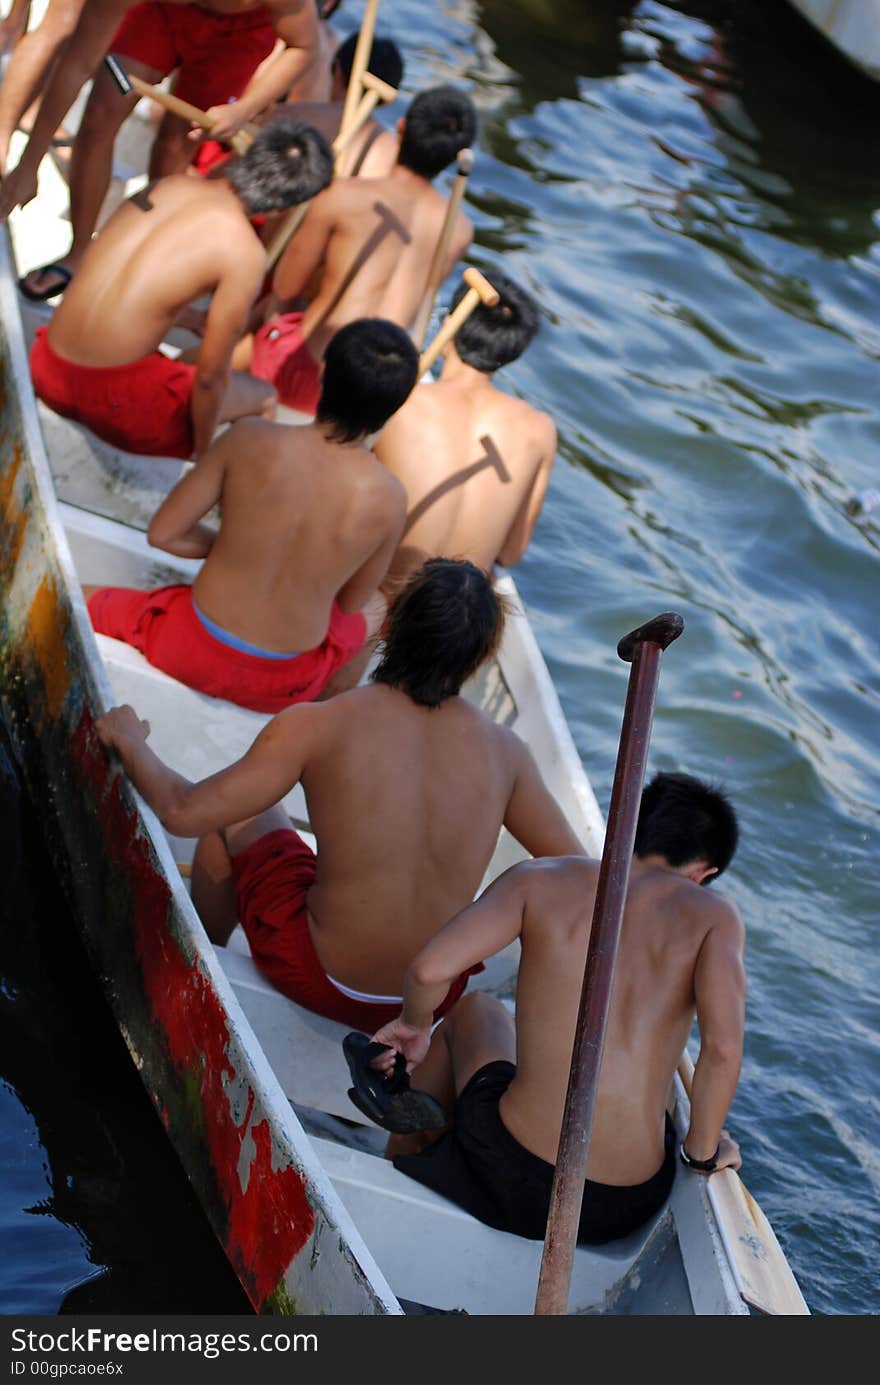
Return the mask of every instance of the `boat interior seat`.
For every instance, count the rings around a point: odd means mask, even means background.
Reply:
[[[242,1008],[287,1098],[294,1104],[360,1124],[372,1125],[353,1105],[346,1095],[351,1082],[340,1044],[351,1026],[332,1021],[302,1008],[270,984],[252,958],[242,931],[236,928],[227,947],[218,947],[215,952]],[[489,960],[486,972],[470,980],[469,989],[503,990],[511,987],[518,962],[518,950],[507,951]]]
[[[341,1199],[395,1292],[445,1310],[460,1308],[487,1314],[532,1314],[544,1244],[488,1227],[454,1204],[401,1173],[380,1156],[312,1135],[312,1142]],[[641,1270],[648,1259],[660,1259],[674,1233],[668,1203],[649,1223],[627,1237],[604,1246],[577,1246],[571,1278],[570,1312],[601,1311],[624,1289],[628,1274],[638,1260]]]

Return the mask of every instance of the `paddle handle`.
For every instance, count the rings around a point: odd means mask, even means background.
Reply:
[[[473,169],[474,155],[470,147],[459,151],[457,158],[458,169],[448,201],[441,231],[428,272],[426,292],[416,318],[413,330],[413,338],[417,346],[422,347],[426,336],[434,303],[440,284],[455,220],[465,193],[468,178]]]
[[[684,622],[679,616],[657,618],[620,640],[632,661],[581,994],[563,1121],[554,1176],[535,1309],[535,1315],[562,1315],[566,1313],[588,1157],[590,1137],[610,1003],[616,954],[624,909],[652,725],[655,699],[663,648],[682,631]]]
[[[367,0],[366,6],[355,49],[349,81],[346,91],[339,133],[346,134],[353,120],[361,97],[364,76],[368,67],[373,43],[379,0]]]
[[[213,122],[204,111],[172,94],[150,84],[135,75],[128,73],[115,55],[109,53],[105,59],[105,65],[122,93],[126,95],[133,91],[187,121],[209,131],[213,128]],[[246,152],[253,140],[253,135],[242,129],[229,139],[230,146],[240,155]]]
[[[480,303],[491,307],[498,303],[500,295],[480,272],[470,267],[464,271],[463,278],[468,287],[467,292],[452,313],[448,315],[433,341],[419,358],[419,376],[430,368],[469,316]]]
[[[274,268],[289,242],[306,216],[310,202],[303,202],[288,211],[269,244],[267,252],[267,271]]]
[[[341,176],[345,161],[345,157],[353,140],[370,118],[374,110],[380,101],[388,103],[396,99],[398,93],[397,89],[366,72],[363,83],[365,89],[350,124],[343,134],[341,129],[331,145],[334,156],[334,175]]]

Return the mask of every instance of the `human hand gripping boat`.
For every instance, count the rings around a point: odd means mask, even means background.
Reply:
[[[230,1262],[257,1310],[276,1313],[397,1314],[414,1306],[476,1314],[529,1314],[534,1308],[542,1245],[484,1225],[399,1172],[380,1155],[384,1137],[352,1107],[340,1041],[347,1028],[301,1009],[264,981],[238,931],[224,949],[210,944],[186,892],[185,868],[193,843],[169,838],[97,741],[94,722],[113,703],[130,702],[150,723],[156,752],[196,781],[243,753],[267,718],[186,688],[147,663],[133,648],[92,632],[80,584],[124,583],[142,587],[193,577],[196,563],[155,555],[143,532],[163,479],[162,464],[109,453],[79,427],[46,412],[48,459],[30,384],[11,257],[5,236],[0,251],[5,383],[0,481],[0,573],[3,585],[4,710],[86,943],[142,1079]],[[567,1308],[571,1313],[690,1313],[805,1312],[805,1305],[771,1229],[749,1204],[734,1173],[704,1178],[679,1168],[667,1206],[636,1234],[602,1247],[577,1247]],[[515,610],[498,655],[467,687],[467,697],[529,744],[549,788],[590,853],[600,855],[602,818],[510,576],[498,583]],[[509,953],[491,960],[478,984],[496,991],[508,989],[517,958]],[[503,830],[484,885],[524,855]],[[308,838],[310,826],[301,787],[284,800],[291,821]],[[680,1139],[689,1125],[687,1090],[676,1082],[674,1119]]]

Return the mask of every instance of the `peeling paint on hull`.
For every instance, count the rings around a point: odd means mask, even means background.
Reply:
[[[0,246],[3,344],[0,360],[0,700],[33,798],[42,815],[47,841],[92,958],[135,1063],[227,1256],[257,1311],[363,1314],[400,1311],[395,1300],[338,1204],[269,1068],[215,963],[173,870],[170,854],[117,767],[112,765],[94,733],[94,723],[106,700],[103,675],[57,515],[30,390],[4,232]]]

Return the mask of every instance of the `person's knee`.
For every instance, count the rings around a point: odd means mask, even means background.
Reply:
[[[76,142],[81,144],[83,141],[112,143],[128,112],[128,104],[110,82],[104,83],[98,79],[95,83],[83,113],[76,137]]]
[[[77,26],[82,6],[77,0],[65,0],[65,2],[50,5],[43,23],[49,27],[48,32],[57,40],[64,41],[70,38]]]
[[[263,393],[262,402],[259,411],[261,417],[272,421],[276,418],[279,399],[278,393],[274,386],[266,382],[258,382],[265,386]]]

